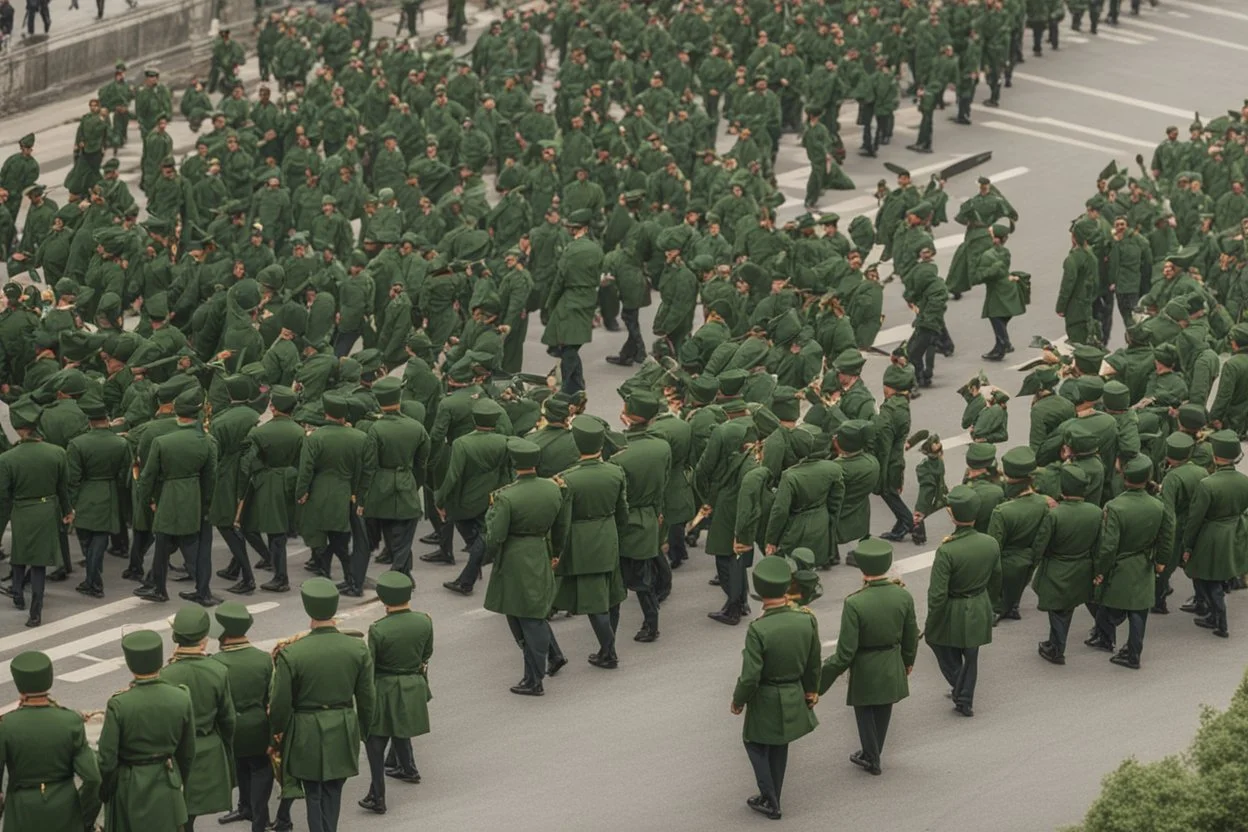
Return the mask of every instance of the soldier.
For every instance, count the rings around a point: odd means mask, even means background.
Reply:
[[[1154,601],[1155,574],[1163,571],[1173,543],[1174,519],[1161,501],[1146,492],[1152,473],[1152,461],[1143,455],[1132,458],[1121,467],[1125,491],[1105,504],[1103,528],[1097,551],[1094,582],[1097,605],[1095,634],[1085,642],[1089,646],[1108,651],[1113,651],[1117,626],[1125,620],[1129,622],[1128,643],[1110,658],[1112,664],[1139,670],[1147,615]],[[1194,512],[1195,528],[1199,529],[1201,516]],[[1248,507],[1247,499],[1240,508]]]
[[[174,414],[174,405],[177,395],[183,391],[184,380],[192,380],[188,375],[178,375],[160,384],[155,391],[156,409],[149,419],[131,428],[126,435],[131,455],[131,486],[133,494],[131,501],[133,535],[128,566],[121,576],[125,579],[145,582],[144,559],[154,540],[154,536],[151,530],[152,514],[150,506],[137,501],[137,482],[140,476],[143,462],[149,453],[152,442],[159,436],[177,429],[178,423]]]
[[[626,595],[619,563],[620,537],[629,520],[625,473],[620,468],[606,464],[601,457],[606,431],[604,424],[588,416],[579,416],[572,421],[571,428],[581,460],[555,478],[564,490],[560,515],[551,535],[556,575],[559,579],[553,604],[556,609],[587,616],[601,647],[587,658],[590,664],[603,669],[615,669],[618,665],[615,639],[620,603]]]
[[[643,616],[643,625],[633,638],[636,642],[652,643],[659,638],[658,618],[659,606],[656,598],[657,560],[660,555],[660,537],[672,452],[666,441],[652,432],[649,427],[661,408],[659,397],[647,390],[638,390],[627,395],[621,418],[626,427],[627,446],[613,453],[609,461],[624,470],[628,500],[629,523],[620,530],[620,570],[625,587],[636,594]]]
[[[1059,665],[1065,665],[1065,650],[1074,610],[1092,601],[1094,562],[1098,549],[1102,516],[1096,505],[1084,499],[1091,483],[1087,471],[1075,465],[1065,464],[1060,467],[1060,500],[1051,509],[1045,538],[1036,545],[1039,558],[1032,587],[1037,596],[1039,610],[1047,612],[1049,621],[1049,637],[1038,645],[1039,655],[1047,661]]]
[[[945,481],[945,470],[943,458],[943,447],[939,435],[921,429],[907,440],[906,450],[918,444],[924,458],[916,467],[915,474],[918,485],[918,495],[915,502],[914,523],[911,538],[914,545],[923,545],[927,541],[925,518],[947,504],[948,487]]]
[[[435,494],[435,503],[440,516],[453,521],[469,552],[468,560],[458,578],[443,583],[444,588],[461,595],[470,595],[480,575],[486,552],[483,523],[491,494],[509,480],[506,438],[496,429],[504,410],[489,398],[481,398],[474,403],[471,411],[474,431],[458,438],[451,446],[447,474]]]
[[[184,606],[172,619],[171,627],[175,650],[170,662],[160,673],[161,680],[190,692],[195,725],[195,751],[185,789],[188,818],[183,828],[190,832],[197,816],[215,814],[230,810],[233,781],[233,753],[232,748],[236,716],[226,668],[208,657],[206,648],[212,622],[206,610],[198,606]]]
[[[862,749],[850,756],[850,761],[873,775],[881,774],[880,761],[893,705],[909,695],[908,681],[917,655],[919,635],[913,597],[903,584],[888,577],[893,558],[893,547],[885,541],[867,537],[854,547],[855,560],[863,575],[864,586],[847,597],[843,607],[836,651],[823,662],[819,695],[824,694],[841,674],[850,673],[846,702],[854,709]]]
[[[1039,456],[1046,440],[1055,433],[1062,424],[1075,416],[1074,404],[1068,398],[1057,394],[1055,389],[1059,378],[1057,370],[1054,366],[1044,366],[1034,370],[1025,377],[1018,396],[1032,395],[1032,400],[1029,412],[1030,421],[1029,438],[1029,448]]]
[[[749,625],[743,650],[742,669],[732,695],[731,712],[736,715],[746,712],[743,735],[746,752],[754,771],[759,793],[747,800],[748,807],[774,820],[781,819],[781,798],[789,744],[814,730],[819,722],[812,708],[818,703],[820,682],[820,641],[815,616],[793,607],[786,596],[792,577],[792,569],[783,557],[765,557],[752,572],[754,590],[762,598],[763,614]]]
[[[592,216],[590,211],[583,209],[569,215],[565,222],[573,238],[562,251],[554,279],[546,296],[542,319],[547,321],[542,337],[542,344],[555,348],[561,361],[560,372],[563,391],[574,395],[585,388],[582,364],[579,353],[581,346],[592,339],[592,321],[600,286],[603,252],[601,246],[588,235]]]
[[[235,715],[234,731],[230,748],[238,790],[238,807],[221,817],[220,822],[250,821],[251,832],[264,832],[269,822],[269,801],[274,782],[273,768],[267,755],[271,735],[267,713],[268,695],[273,663],[270,654],[252,645],[246,636],[254,620],[247,608],[238,602],[228,601],[217,607],[213,614],[220,629],[220,651],[212,655],[211,659],[225,667],[229,691]]]
[[[263,533],[273,575],[271,580],[260,585],[261,590],[271,592],[286,592],[290,589],[287,562],[287,541],[295,526],[295,505],[294,482],[305,435],[303,428],[290,417],[298,397],[290,387],[274,386],[269,391],[270,420],[251,429],[244,442],[239,469],[242,483],[235,522],[247,534],[258,536]]]
[[[87,742],[83,718],[80,713],[57,705],[50,697],[53,675],[52,662],[45,653],[29,650],[16,656],[10,662],[9,670],[20,697],[17,709],[6,714],[0,725],[0,781],[7,769],[8,787],[5,796],[4,830],[94,829],[100,806],[101,777],[96,755]],[[76,789],[75,777],[82,783]]]
[[[210,433],[216,445],[218,475],[214,483],[208,523],[216,527],[232,556],[231,564],[219,573],[222,577],[238,581],[226,591],[236,594],[250,594],[254,592],[256,584],[247,551],[247,540],[237,527],[242,458],[248,433],[258,424],[259,415],[249,404],[252,380],[243,374],[233,374],[226,377],[224,383],[229,400],[228,406],[220,412],[213,412],[210,424]],[[256,540],[264,560],[272,560],[268,552],[264,550],[262,541]]]
[[[107,830],[123,832],[181,828],[188,820],[184,787],[190,775],[195,751],[195,723],[190,692],[161,678],[164,645],[160,636],[149,629],[127,633],[120,641],[126,664],[134,679],[128,688],[113,695],[108,701],[98,747],[101,781],[100,796],[105,805],[104,819]]]
[[[1191,460],[1195,441],[1189,434],[1175,433],[1165,439],[1165,464],[1168,469],[1164,475],[1161,484],[1161,497],[1173,519],[1175,527],[1175,540],[1170,555],[1165,561],[1165,569],[1157,574],[1154,601],[1151,614],[1169,614],[1167,598],[1173,591],[1170,586],[1171,577],[1181,563],[1192,502],[1198,484],[1210,474],[1206,469]]]
[[[496,553],[485,598],[485,608],[505,615],[512,633],[524,656],[524,676],[510,691],[518,695],[539,696],[544,694],[543,677],[555,675],[568,661],[562,654],[547,619],[555,593],[555,584],[549,535],[558,518],[563,497],[555,483],[539,474],[537,468],[542,455],[541,447],[527,440],[511,438],[507,447],[516,476],[515,482],[494,492],[485,521],[486,542]]]
[[[375,706],[365,745],[371,780],[368,794],[358,802],[361,807],[378,814],[386,814],[384,757],[387,743],[391,744],[399,766],[394,776],[403,782],[420,783],[420,777],[414,761],[410,738],[429,733],[428,703],[430,696],[427,678],[429,661],[433,651],[433,627],[431,618],[425,613],[412,610],[410,605],[413,583],[409,574],[391,569],[377,578],[377,592],[386,614],[368,628],[368,645],[374,672]]]
[[[181,550],[187,569],[194,579],[195,589],[179,593],[183,599],[211,607],[222,602],[210,592],[211,563],[210,559],[211,529],[205,522],[217,474],[216,446],[200,427],[199,420],[202,409],[202,394],[197,386],[179,394],[173,405],[178,428],[153,441],[143,465],[134,499],[139,504],[151,506],[153,513],[152,529],[156,538],[156,552],[150,586],[139,587],[134,594],[145,600],[161,602],[167,601],[166,579],[170,555],[175,547]]]
[[[1074,223],[1071,230],[1072,246],[1063,263],[1063,273],[1056,305],[1056,314],[1064,319],[1067,339],[1071,343],[1096,345],[1099,341],[1099,334],[1093,314],[1092,303],[1099,287],[1098,266],[1089,244],[1100,231],[1095,220],[1085,217]]]
[[[988,442],[976,442],[967,447],[966,458],[967,469],[962,483],[973,489],[980,498],[978,516],[975,524],[976,530],[987,534],[993,510],[1005,499],[1005,490],[997,483],[998,477],[996,462],[996,446]]]
[[[366,423],[370,459],[375,459],[377,468],[368,493],[360,500],[366,518],[378,520],[385,547],[393,559],[391,568],[410,576],[412,559],[411,548],[416,526],[422,515],[420,488],[427,480],[431,441],[422,423],[401,414],[400,401],[403,392],[402,383],[397,377],[386,377],[376,382],[371,389],[381,410],[381,418]]]
[[[951,688],[955,711],[965,717],[973,717],[973,701],[977,678],[979,648],[992,642],[993,609],[999,605],[1002,572],[999,546],[993,538],[974,529],[981,512],[981,497],[972,487],[961,485],[949,490],[948,507],[956,529],[952,534],[945,537],[936,551],[928,592],[928,612],[924,628],[925,638],[937,660],[942,674]]]
[[[905,476],[904,444],[910,433],[911,421],[910,406],[916,375],[914,368],[908,364],[890,363],[883,377],[884,399],[877,414],[872,420],[872,432],[874,440],[874,454],[880,467],[880,475],[877,485],[877,492],[893,514],[895,519],[892,530],[880,536],[889,541],[900,541],[912,533],[913,513],[901,497]]]
[[[89,421],[91,430],[70,440],[67,456],[70,500],[74,510],[74,523],[86,563],[86,579],[76,587],[76,591],[94,598],[103,598],[102,565],[110,535],[123,531],[120,520],[123,495],[128,493],[130,469],[130,451],[125,439],[111,430],[105,406],[101,401],[92,399],[83,403],[82,408]]]
[[[308,827],[315,832],[336,832],[345,780],[357,775],[362,726],[372,726],[375,697],[372,659],[363,640],[338,630],[333,620],[338,608],[339,592],[330,580],[316,576],[301,585],[301,601],[310,620],[310,632],[277,646],[268,705],[273,748],[277,750],[284,773],[301,782],[306,795]]]
[[[679,567],[688,558],[685,540],[685,525],[696,516],[697,505],[692,486],[692,426],[671,409],[664,408],[651,424],[651,431],[664,439],[671,449],[672,455],[667,481],[667,491],[664,502],[660,543],[666,546],[665,550],[668,566],[665,570],[662,559],[659,562],[659,580],[656,586],[657,599],[661,604],[671,589],[671,570]]]
[[[32,594],[26,627],[37,627],[42,623],[46,570],[60,561],[59,529],[73,522],[74,516],[70,495],[67,456],[64,450],[43,440],[37,431],[41,410],[32,400],[21,399],[9,408],[10,423],[18,435],[18,443],[0,455],[0,529],[11,524],[12,578],[10,593],[16,610],[26,610],[25,587],[28,570]]]
[[[1207,609],[1207,615],[1197,618],[1195,623],[1223,639],[1229,636],[1224,585],[1248,571],[1248,548],[1242,527],[1242,515],[1248,508],[1248,477],[1234,468],[1242,454],[1238,436],[1231,430],[1219,430],[1210,437],[1214,459],[1214,472],[1197,484],[1193,493],[1184,531],[1183,567],[1196,588],[1196,603]]]
[[[765,528],[765,555],[788,554],[798,548],[811,549],[815,565],[829,562],[831,545],[845,495],[844,471],[841,465],[827,459],[826,438],[821,438],[822,452],[815,453],[815,437],[807,430],[795,430],[791,440],[796,463],[781,473]]]
[[[987,533],[997,541],[1001,552],[1002,588],[1000,605],[997,609],[997,619],[1020,620],[1019,601],[1044,550],[1050,531],[1051,518],[1047,498],[1034,490],[1032,478],[1036,465],[1034,453],[1027,446],[1008,450],[1001,460],[1005,481],[1005,501],[995,506],[989,520]]]
[[[343,593],[352,597],[363,597],[363,577],[367,568],[367,551],[348,551],[357,522],[357,496],[366,492],[372,473],[371,461],[366,456],[369,442],[363,433],[347,424],[349,401],[339,393],[327,391],[322,398],[325,423],[306,437],[301,448],[295,491],[297,504],[304,506],[301,515],[302,533],[325,541],[325,548],[313,559],[323,575],[328,575],[336,554],[344,570]]]
[[[870,427],[866,421],[852,419],[841,424],[836,430],[833,440],[837,456],[836,461],[843,469],[844,495],[835,525],[835,543],[839,545],[852,542],[870,534],[871,496],[876,490],[880,474],[879,460],[865,450]],[[817,568],[826,569],[841,562],[837,545],[829,546],[829,559],[817,564]]]

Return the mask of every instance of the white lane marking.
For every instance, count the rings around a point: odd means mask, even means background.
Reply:
[[[1155,147],[1157,141],[1150,141],[1082,125],[1050,117],[1037,117],[1002,109],[998,109],[994,115],[1000,115],[1030,123],[1062,128],[1075,132],[1138,147],[1149,148]]]
[[[982,126],[997,130],[1028,136],[1110,155],[1118,154],[1123,152],[1121,148],[1114,148],[1064,136],[997,121],[979,122]]]
[[[1125,105],[1182,118],[1190,118],[1191,109],[1180,108],[1136,98],[1091,87],[1081,84],[1069,83],[1027,73],[1014,72],[1014,78],[1027,82],[1078,93]],[[1168,31],[1167,26],[1161,28]]]
[[[904,324],[891,327],[880,331],[873,343],[873,346],[881,347],[909,340],[913,330],[912,324]]]
[[[915,168],[907,168],[911,174],[912,180],[917,180],[920,176],[939,171],[973,154],[952,154],[946,160]],[[895,186],[895,175],[886,170],[880,176],[889,182],[890,189]],[[862,189],[868,193],[875,193],[874,187]]]
[[[1126,45],[1138,46],[1143,45],[1143,41],[1135,38],[1121,35],[1117,35],[1107,32],[1099,32],[1098,38],[1106,41],[1120,43]]]
[[[1065,41],[1081,45],[1089,43],[1089,39],[1088,38],[1072,35],[1065,35],[1061,38]]]
[[[972,440],[969,433],[963,433],[942,441],[942,447],[946,449],[959,447],[971,444]]]
[[[1181,0],[1167,0],[1167,5],[1170,5],[1237,20],[1248,21],[1248,14],[1228,10],[1220,7]],[[1180,17],[1191,17],[1185,14],[1171,10],[1169,14]]]
[[[1248,44],[1231,41],[1178,29],[1172,26],[1156,24],[1133,19],[1128,23],[1132,29],[1137,27],[1164,33],[1168,36],[1177,36],[1186,39],[1248,53]],[[1134,30],[1130,34],[1135,35]]]
[[[51,638],[79,627],[95,623],[136,608],[148,603],[136,597],[130,596],[59,620],[53,621],[36,628],[0,639],[0,652],[26,647],[35,642]]]

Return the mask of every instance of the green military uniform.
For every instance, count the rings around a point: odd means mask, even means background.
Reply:
[[[766,527],[765,539],[768,553],[787,554],[797,548],[808,548],[813,552],[816,565],[827,564],[837,536],[837,522],[840,516],[846,490],[843,466],[827,459],[825,453],[814,453],[814,435],[804,430],[795,430],[792,435],[793,451],[799,461],[780,474]]]
[[[765,557],[754,570],[752,577],[755,590],[764,600],[765,609],[761,617],[750,623],[743,652],[742,668],[732,695],[733,713],[745,712],[743,738],[760,792],[746,802],[751,808],[773,819],[781,818],[781,795],[789,744],[814,730],[819,722],[812,709],[820,684],[820,643],[815,615],[789,605],[785,596],[792,578],[792,569],[783,557]]]
[[[239,467],[241,481],[239,497],[241,505],[240,524],[245,533],[264,536],[274,577],[259,588],[269,591],[286,591],[290,588],[287,564],[287,540],[296,523],[295,482],[305,431],[290,415],[296,403],[296,394],[289,387],[275,386],[270,389],[270,402],[274,415],[272,419],[251,429],[245,440]]]
[[[864,538],[854,549],[855,560],[864,577],[864,586],[846,598],[843,608],[836,651],[823,662],[820,692],[826,692],[840,675],[849,672],[847,704],[854,708],[861,744],[860,751],[851,756],[851,761],[873,774],[880,774],[880,755],[885,741],[893,704],[909,696],[908,677],[917,656],[919,635],[913,598],[900,582],[885,577],[892,564],[892,546],[883,540]]]
[[[429,732],[428,702],[432,698],[428,683],[428,664],[433,651],[433,624],[429,615],[410,609],[410,602],[413,584],[409,575],[393,570],[377,578],[378,597],[387,608],[385,616],[371,625],[368,632],[368,643],[374,673],[375,703],[372,720],[365,745],[371,779],[369,793],[359,802],[362,807],[380,814],[385,814],[385,747],[392,743],[399,770],[396,777],[407,782],[420,782],[420,777],[414,761],[410,739]]]
[[[836,461],[843,473],[844,493],[838,518],[835,523],[835,543],[839,545],[860,539],[870,533],[871,494],[875,493],[880,475],[879,461],[864,449],[869,441],[870,426],[867,422],[857,419],[852,419],[841,424],[835,431],[835,442],[839,455]],[[823,568],[840,563],[840,558],[834,546],[829,546],[830,560],[816,563],[818,567]]]
[[[201,646],[209,634],[211,623],[208,613],[200,606],[187,606],[178,611],[172,622],[173,639],[177,647],[170,662],[159,674],[162,681],[185,689],[190,693],[195,726],[195,751],[184,789],[189,826],[200,815],[216,814],[230,809],[234,775],[232,744],[236,718],[226,668],[210,659]]]
[[[1002,456],[1001,463],[1006,482],[1006,500],[994,506],[986,532],[997,541],[1001,551],[1002,593],[997,613],[1000,618],[1017,620],[1021,618],[1018,607],[1023,593],[1043,552],[1051,521],[1047,498],[1033,490],[1031,478],[1035,468],[1035,455],[1028,447],[1013,448]]]
[[[363,640],[339,631],[331,622],[337,611],[339,594],[332,581],[317,577],[303,583],[301,595],[305,612],[317,625],[306,634],[284,642],[276,648],[269,700],[269,714],[273,748],[279,749],[283,773],[301,782],[307,798],[308,828],[336,831],[344,781],[358,773],[360,737],[372,726],[375,695],[373,662]]]
[[[74,523],[85,559],[87,576],[79,590],[93,597],[103,597],[102,562],[110,536],[121,531],[123,502],[129,491],[131,456],[127,440],[106,426],[107,414],[102,401],[92,400],[84,403],[84,411],[98,426],[72,439],[67,450],[70,500],[75,514]]]
[[[46,654],[30,650],[15,656],[10,663],[10,672],[23,702],[0,721],[0,780],[5,787],[3,832],[22,832],[26,830],[93,829],[100,810],[101,775],[95,754],[87,742],[83,718],[80,713],[57,705],[48,695],[53,683],[53,665]],[[82,783],[76,789],[75,777]]]
[[[98,747],[99,765],[102,782],[100,794],[105,806],[105,828],[112,832],[144,832],[179,829],[189,820],[184,789],[190,775],[195,752],[196,732],[190,692],[159,678],[162,661],[162,639],[150,629],[127,633],[121,640],[127,666],[136,677],[127,689],[113,695],[108,701]]]
[[[974,529],[980,513],[981,497],[972,487],[961,485],[949,490],[948,503],[957,529],[943,541],[936,551],[928,593],[928,612],[924,628],[925,639],[935,654],[943,676],[951,687],[955,710],[964,716],[973,716],[973,700],[977,677],[979,647],[992,642],[993,611],[999,602],[1002,575],[1000,549],[995,539]]]
[[[1170,593],[1170,579],[1180,564],[1187,535],[1187,525],[1194,494],[1199,483],[1210,475],[1208,470],[1192,461],[1195,441],[1189,434],[1175,433],[1165,439],[1165,460],[1169,470],[1164,475],[1161,485],[1161,497],[1175,523],[1175,543],[1162,571],[1157,574],[1152,614],[1168,614],[1167,597]]]
[[[1039,655],[1054,664],[1063,664],[1068,634],[1075,609],[1091,602],[1093,593],[1094,559],[1098,550],[1102,516],[1098,507],[1084,497],[1090,487],[1090,478],[1085,470],[1076,465],[1067,464],[1060,467],[1060,501],[1051,510],[1046,537],[1035,544],[1040,556],[1032,586],[1037,596],[1039,609],[1048,613],[1050,629],[1048,639],[1039,645]]]
[[[253,591],[256,585],[244,537],[234,525],[242,495],[239,485],[242,481],[241,464],[248,434],[258,424],[259,414],[248,404],[251,392],[251,379],[241,374],[226,376],[224,382],[230,403],[223,408],[214,410],[210,424],[210,434],[217,447],[217,475],[207,518],[208,524],[216,527],[231,553],[232,562],[228,569],[229,573],[240,575],[239,581],[229,591],[241,593]]]
[[[365,517],[379,521],[382,538],[392,558],[392,569],[411,574],[411,550],[416,524],[423,515],[419,489],[427,481],[430,456],[430,440],[423,424],[398,412],[403,382],[392,376],[375,382],[371,390],[383,412],[380,418],[367,423],[368,455],[377,464],[369,490],[361,499]]]
[[[1243,515],[1248,508],[1248,478],[1234,467],[1241,454],[1239,440],[1232,430],[1217,431],[1210,439],[1216,467],[1212,474],[1198,483],[1193,493],[1184,531],[1184,568],[1197,590],[1197,603],[1203,602],[1208,615],[1196,623],[1222,637],[1228,637],[1228,626],[1223,584],[1248,571],[1248,564]]]

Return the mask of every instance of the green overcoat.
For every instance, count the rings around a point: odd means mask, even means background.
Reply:
[[[889,705],[900,701],[909,695],[907,668],[913,667],[917,653],[919,635],[913,597],[902,585],[887,578],[878,578],[866,582],[863,588],[847,597],[843,606],[836,651],[823,662],[819,692],[826,692],[840,675],[848,671],[850,676],[847,694],[847,706]]]
[[[734,704],[746,706],[743,741],[771,745],[784,745],[810,733],[819,723],[805,696],[818,691],[820,677],[820,644],[817,621],[813,614],[788,605],[770,608],[750,623],[742,656],[742,669],[732,696]]]
[[[228,672],[224,666],[204,654],[176,654],[159,675],[167,683],[187,689],[191,697],[195,728],[195,752],[185,786],[186,807],[189,815],[195,816],[228,811],[232,805],[231,797],[235,779],[232,746],[235,727],[235,710],[229,687]]]
[[[375,695],[375,705],[368,733],[372,736],[408,738],[427,734],[430,729],[427,703],[431,698],[427,677],[428,662],[432,654],[434,637],[432,619],[425,613],[406,609],[388,613],[369,627],[368,645],[373,664]]]
[[[993,538],[970,527],[958,527],[936,550],[928,591],[928,610],[924,631],[928,644],[962,648],[978,647],[992,642],[994,608],[1001,594],[1001,563],[999,546]]]

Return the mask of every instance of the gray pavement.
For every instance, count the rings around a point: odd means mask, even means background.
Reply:
[[[596,644],[585,619],[558,619],[553,628],[572,662],[538,699],[521,699],[506,691],[521,675],[521,658],[501,618],[480,609],[484,583],[470,599],[451,595],[439,586],[454,570],[417,564],[415,605],[433,614],[437,636],[431,671],[433,733],[414,741],[422,785],[390,785],[388,817],[374,818],[353,805],[368,787],[363,777],[349,782],[341,827],[348,832],[394,825],[438,829],[720,830],[762,823],[743,804],[754,788],[740,741],[741,721],[727,711],[745,628],[718,625],[704,616],[721,604],[720,590],[706,586],[713,565],[694,549],[661,613],[662,639],[649,646],[630,641],[641,617],[633,600],[623,605],[620,670],[599,671],[583,661]],[[936,664],[924,647],[911,680],[912,696],[895,708],[881,778],[869,778],[846,760],[857,747],[853,719],[839,682],[818,705],[822,727],[793,747],[783,806],[788,824],[968,832],[1049,830],[1079,820],[1104,775],[1129,755],[1151,760],[1185,748],[1196,727],[1201,704],[1224,707],[1243,672],[1248,613],[1242,594],[1231,596],[1231,640],[1213,639],[1181,612],[1151,618],[1141,671],[1125,671],[1078,644],[1091,619],[1078,613],[1066,667],[1052,667],[1034,654],[1048,627],[1028,592],[1021,622],[1006,622],[983,652],[975,719],[953,715]],[[856,192],[828,193],[821,205],[844,216],[875,209],[870,194],[886,160],[933,170],[962,155],[992,149],[994,159],[977,171],[995,177],[1020,214],[1019,232],[1010,240],[1014,266],[1033,274],[1033,307],[1011,326],[1014,343],[1063,334],[1053,308],[1069,224],[1093,190],[1094,175],[1112,157],[1124,165],[1152,148],[1170,122],[1185,129],[1193,110],[1215,114],[1243,99],[1233,72],[1248,41],[1248,11],[1209,2],[1163,0],[1163,5],[1096,37],[1064,31],[1061,54],[1026,60],[996,111],[975,105],[972,128],[938,120],[931,157],[907,152],[919,119],[911,107],[901,113],[895,141],[874,161],[855,156],[851,106],[841,113]],[[57,663],[56,699],[69,707],[96,709],[126,681],[118,647],[121,633],[140,626],[161,626],[176,608],[131,600],[120,560],[108,558],[105,601],[92,603],[72,591],[73,581],[53,586],[40,630],[24,631],[22,614],[0,608],[0,703],[14,698],[6,663],[22,648],[48,649]],[[936,385],[913,406],[914,424],[951,438],[945,464],[953,481],[962,467],[959,385],[979,369],[991,339],[977,290],[951,306],[949,320],[958,353],[937,364]],[[592,411],[612,419],[619,410],[613,390],[628,374],[604,362],[623,338],[600,330],[583,352]],[[253,638],[269,643],[307,626],[296,594],[249,596],[256,616]],[[842,598],[859,586],[857,571],[841,566],[824,575],[825,597],[815,604],[827,650],[835,642]],[[896,565],[924,613],[931,551],[950,524],[934,517],[927,550],[901,544]],[[789,199],[781,216],[799,213],[805,178],[802,152],[787,136],[777,173]],[[887,292],[881,346],[903,341],[910,318],[895,283]],[[40,135],[39,156],[52,159],[69,146],[73,127],[49,127]],[[344,599],[344,626],[363,629],[379,612],[376,604]],[[1014,394],[1022,375],[1002,365],[986,365],[990,380]],[[935,230],[943,269],[956,247],[960,226]],[[948,182],[952,208],[974,192],[974,172]],[[526,348],[529,369],[543,370],[551,365],[534,330]],[[1011,407],[1013,444],[1027,436],[1027,402]],[[877,501],[872,515],[876,534],[892,525],[888,511]],[[877,391],[885,359],[872,358],[865,374]],[[123,154],[123,170],[136,181],[137,147]],[[63,104],[63,122],[80,114],[86,98]],[[298,581],[305,550],[291,547],[292,578]],[[179,122],[174,133],[182,153],[190,149],[190,132]],[[45,182],[59,185],[65,171],[46,166]],[[1185,598],[1186,582],[1180,578],[1174,603]],[[228,557],[218,544],[217,566]]]

